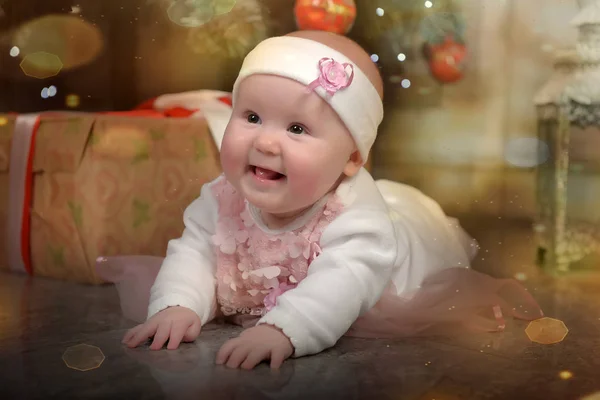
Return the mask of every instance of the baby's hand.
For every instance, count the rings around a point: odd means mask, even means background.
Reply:
[[[270,365],[272,369],[278,369],[285,359],[289,358],[293,353],[294,349],[292,344],[286,335],[277,328],[269,325],[259,325],[246,330],[237,338],[227,341],[220,349],[217,356],[216,363],[220,365],[225,364],[231,368],[241,368],[250,370],[264,360],[270,359]]]
[[[168,340],[168,344],[167,349],[172,350],[177,349],[181,342],[189,342],[193,341],[199,336],[201,328],[201,320],[195,312],[188,308],[176,306],[168,308],[154,315],[144,323],[133,328],[128,331],[121,342],[131,348],[136,347],[153,336],[155,337],[149,349],[156,350],[161,349]]]

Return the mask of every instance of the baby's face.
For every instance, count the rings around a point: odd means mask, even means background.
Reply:
[[[240,85],[232,116],[225,133],[221,149],[221,161],[223,170],[227,178],[243,195],[249,202],[263,211],[276,216],[291,217],[311,206],[333,188],[344,172],[355,169],[355,162],[349,160],[355,151],[354,143],[346,127],[328,104],[315,93],[307,91],[306,86],[286,78],[264,75],[254,75],[245,79]]]

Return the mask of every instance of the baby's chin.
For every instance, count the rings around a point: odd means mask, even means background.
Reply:
[[[313,188],[302,187],[302,190],[290,190],[289,182],[272,190],[261,191],[256,189],[253,185],[249,185],[247,181],[241,180],[238,186],[241,195],[254,207],[258,209],[264,214],[268,214],[278,219],[292,219],[300,215],[312,207],[328,192],[321,193]]]

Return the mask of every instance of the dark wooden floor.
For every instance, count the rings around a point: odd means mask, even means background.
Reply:
[[[578,399],[600,390],[600,280],[593,275],[551,278],[541,273],[534,263],[535,250],[527,222],[477,218],[463,221],[464,226],[481,242],[482,250],[474,265],[476,269],[498,276],[518,276],[528,278],[524,283],[542,305],[547,316],[564,321],[570,331],[561,343],[546,345],[531,342],[525,333],[526,322],[513,322],[504,333],[480,334],[452,339],[415,338],[392,341],[343,338],[333,349],[315,356],[290,361],[276,374],[264,366],[250,372],[229,370],[214,366],[215,352],[226,339],[238,333],[238,328],[224,325],[208,325],[196,343],[185,345],[178,350],[151,352],[145,348],[128,350],[121,346],[120,339],[131,323],[121,318],[116,291],[113,287],[91,287],[12,275],[0,275],[0,399],[56,398],[61,399],[123,398],[138,399],[301,399],[307,398],[448,400],[453,399]]]

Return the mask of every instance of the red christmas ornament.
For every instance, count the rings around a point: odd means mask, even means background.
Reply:
[[[356,17],[356,6],[354,0],[296,0],[294,11],[297,25],[300,30],[316,30],[327,31],[339,34],[347,34],[354,24]]]
[[[467,50],[465,45],[457,42],[452,37],[448,37],[445,41],[439,44],[426,44],[425,51],[426,57],[428,58],[430,71],[433,77],[441,83],[453,83],[458,81],[463,78],[466,61]]]

